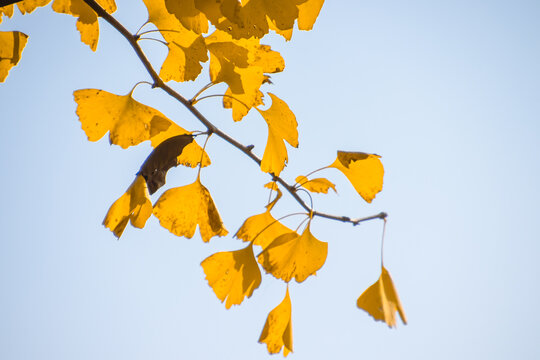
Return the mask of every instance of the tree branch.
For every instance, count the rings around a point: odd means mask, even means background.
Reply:
[[[87,4],[102,18],[123,35],[130,44],[148,72],[154,83],[154,87],[160,88],[183,105],[206,127],[209,133],[213,133],[241,151],[260,166],[261,164],[261,159],[251,152],[251,148],[243,145],[219,129],[195,108],[191,102],[164,83],[155,70],[137,42],[138,36],[132,34],[120,23],[111,15],[104,10],[95,0],[82,0]],[[352,219],[346,216],[340,216],[328,214],[312,210],[297,194],[297,190],[294,186],[289,184],[281,177],[270,174],[273,180],[282,185],[303,208],[314,216],[350,223],[357,225],[362,222],[377,219],[385,219],[388,215],[383,212],[368,217]]]

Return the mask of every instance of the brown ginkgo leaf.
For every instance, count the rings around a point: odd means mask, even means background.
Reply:
[[[180,135],[174,136],[160,143],[151,153],[143,163],[137,175],[142,175],[146,181],[150,195],[154,193],[165,184],[166,173],[170,168],[178,165],[178,157],[182,152],[185,147],[193,141],[193,136],[189,134]]]

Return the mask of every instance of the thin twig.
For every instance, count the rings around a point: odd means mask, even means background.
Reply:
[[[153,87],[160,88],[183,105],[206,127],[209,132],[214,134],[238,149],[260,166],[262,161],[256,155],[252,153],[250,148],[243,145],[233,138],[220,130],[194,107],[191,102],[175,91],[165,83],[159,76],[140,47],[137,42],[137,36],[133,35],[120,23],[111,15],[104,10],[95,0],[82,0],[87,4],[101,17],[125,37],[132,47],[147,71],[153,81]],[[303,208],[314,216],[355,224],[356,225],[362,222],[377,219],[382,219],[386,218],[387,214],[383,212],[378,214],[362,218],[352,219],[346,216],[340,216],[314,211],[298,196],[296,188],[288,183],[280,177],[270,173],[272,179],[282,185],[300,205]]]

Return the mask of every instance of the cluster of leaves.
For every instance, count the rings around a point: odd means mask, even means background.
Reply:
[[[285,63],[280,54],[260,41],[271,30],[290,41],[295,23],[300,30],[311,30],[325,0],[143,0],[148,10],[148,20],[135,35],[125,35],[132,43],[149,72],[156,87],[161,87],[191,110],[208,129],[203,133],[186,130],[157,110],[133,99],[133,90],[124,96],[97,89],[75,90],[76,112],[89,141],[97,141],[109,133],[109,142],[125,149],[149,140],[154,149],[142,165],[133,182],[126,191],[110,208],[103,222],[119,239],[129,222],[136,228],[143,228],[151,215],[156,216],[162,226],[177,236],[192,238],[197,228],[204,242],[228,234],[210,192],[201,182],[202,169],[211,164],[208,154],[196,141],[197,136],[206,135],[206,142],[213,133],[229,139],[195,110],[194,105],[206,97],[200,96],[214,84],[225,83],[228,87],[222,96],[224,108],[231,109],[233,121],[241,121],[253,107],[268,125],[268,138],[261,160],[247,147],[237,146],[260,165],[262,171],[270,174],[272,181],[264,186],[277,195],[265,207],[265,211],[247,218],[234,236],[248,245],[240,249],[213,254],[201,263],[209,285],[227,309],[248,299],[261,284],[261,268],[287,284],[284,300],[270,312],[259,339],[271,353],[279,353],[283,347],[285,357],[292,349],[291,302],[288,285],[292,280],[301,283],[321,269],[327,258],[328,243],[318,240],[310,230],[311,221],[319,215],[357,224],[349,218],[324,215],[305,205],[295,193],[301,188],[309,192],[327,194],[331,188],[336,193],[336,186],[328,179],[311,177],[315,172],[297,176],[295,185],[289,185],[279,176],[288,162],[287,144],[298,148],[297,118],[284,100],[271,93],[264,94],[261,87],[270,81],[270,74],[284,71]],[[338,151],[336,161],[320,169],[335,168],[344,174],[362,198],[369,204],[382,189],[384,170],[378,154]],[[110,16],[117,9],[114,0],[54,0],[51,7],[54,11],[75,16],[82,41],[95,52],[99,37],[98,16],[103,17],[121,32],[127,31]],[[357,306],[392,327],[396,324],[395,311],[407,322],[389,272],[382,266],[382,276],[358,298]],[[11,67],[18,63],[28,37],[20,32],[0,32],[0,82],[5,80]],[[284,188],[306,209],[305,217],[296,230],[290,229],[272,215],[272,210],[281,197]],[[157,75],[136,42],[158,32],[168,48],[168,54]],[[165,184],[167,171],[178,164],[197,170],[195,181],[185,186],[167,189],[153,205],[150,196]],[[208,61],[210,83],[198,92],[194,98],[188,101],[165,86],[165,82],[194,80],[201,75],[203,63]],[[47,5],[52,0],[23,0],[16,4],[22,14],[31,12],[38,7]],[[16,1],[0,2],[0,15],[12,17]],[[140,31],[151,22],[157,30]],[[263,111],[264,99],[271,100],[271,106]],[[254,246],[262,248],[255,257]]]

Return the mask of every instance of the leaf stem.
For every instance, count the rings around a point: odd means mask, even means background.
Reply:
[[[200,101],[201,100],[214,97],[226,97],[231,98],[235,100],[244,106],[249,111],[251,108],[245,104],[245,103],[233,96],[226,94],[214,94],[212,95],[207,95],[195,100],[195,101],[191,103],[194,104]]]
[[[215,85],[213,82],[211,82],[207,84],[202,88],[190,99],[190,103],[193,105],[198,101],[197,98],[198,96],[211,87]]]
[[[168,43],[164,41],[159,39],[152,38],[146,37],[148,38],[139,37],[137,41],[142,40],[152,40],[160,43],[166,46],[168,46]]]

